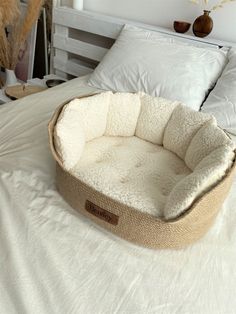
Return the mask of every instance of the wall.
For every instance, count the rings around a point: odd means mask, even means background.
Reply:
[[[191,22],[193,22],[195,18],[201,14],[201,9],[187,0],[84,0],[84,9],[107,14],[139,21],[160,26],[171,28],[174,20],[185,20]],[[223,40],[236,42],[236,2],[232,3],[226,4],[223,9],[219,9],[218,11],[213,11],[211,15],[214,21],[214,29],[210,36],[214,38],[223,39]],[[213,3],[218,1],[212,0],[211,2]]]

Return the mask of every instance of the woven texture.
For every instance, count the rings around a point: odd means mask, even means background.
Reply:
[[[154,249],[175,248],[181,248],[196,241],[206,233],[212,224],[231,186],[236,167],[235,162],[233,166],[221,182],[214,187],[195,202],[187,212],[178,218],[171,221],[164,221],[148,214],[142,213],[133,208],[124,205],[100,193],[73,176],[65,170],[61,161],[54,147],[53,137],[54,127],[64,105],[64,103],[55,113],[49,124],[49,132],[50,146],[54,157],[57,162],[56,181],[58,190],[63,197],[71,206],[102,227],[123,238],[134,243]],[[86,210],[86,202],[88,201],[99,207],[109,214],[110,213],[118,217],[118,223],[114,224],[110,223]]]

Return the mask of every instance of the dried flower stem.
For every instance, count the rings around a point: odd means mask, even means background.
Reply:
[[[221,0],[216,3],[216,4],[211,7],[208,7],[208,5],[210,1],[211,0],[189,0],[190,2],[201,6],[203,10],[204,9],[208,9],[209,11],[216,10],[220,8],[223,8],[224,4],[236,1],[236,0]]]
[[[22,17],[20,13],[20,0],[1,0],[0,3],[0,65],[6,68],[10,69],[14,69],[18,61],[19,50],[21,46],[25,41],[31,29],[39,16],[40,10],[45,0],[29,0],[28,2],[26,14]],[[9,30],[9,36],[6,35],[6,28],[10,29]]]

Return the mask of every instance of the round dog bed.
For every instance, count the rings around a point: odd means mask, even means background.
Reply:
[[[152,248],[180,248],[195,241],[205,234],[213,222],[230,188],[235,168],[235,145],[224,131],[217,126],[216,121],[212,116],[194,111],[180,103],[143,94],[105,92],[100,94],[75,99],[62,105],[55,113],[49,124],[50,147],[57,163],[56,180],[59,192],[70,205],[101,226],[129,241]]]

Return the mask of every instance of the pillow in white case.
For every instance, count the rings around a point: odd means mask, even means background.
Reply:
[[[230,133],[236,135],[236,48],[231,48],[228,54],[229,61],[224,70],[215,87],[210,94],[207,99],[203,104],[202,111],[214,115],[217,120],[218,125]]]
[[[125,25],[121,33],[115,43],[95,70],[89,80],[89,85],[108,90],[124,92],[133,92],[142,91],[154,96],[158,96],[172,100],[178,100],[198,111],[208,92],[214,85],[221,73],[226,63],[226,53],[220,50],[200,48],[188,45],[184,45],[180,42],[171,40],[156,32],[150,31],[127,25]]]

